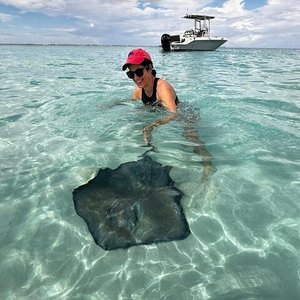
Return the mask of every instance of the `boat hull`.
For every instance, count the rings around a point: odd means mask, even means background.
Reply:
[[[171,51],[211,51],[215,50],[225,43],[228,40],[221,38],[196,38],[191,40],[182,42],[172,42],[170,45]]]

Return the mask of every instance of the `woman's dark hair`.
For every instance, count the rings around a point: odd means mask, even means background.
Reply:
[[[144,61],[140,64],[145,67],[149,67],[151,64],[152,68],[153,68],[153,64],[152,61],[148,60],[149,59],[144,59]],[[152,74],[155,78],[156,76],[156,71],[155,69],[152,69]]]

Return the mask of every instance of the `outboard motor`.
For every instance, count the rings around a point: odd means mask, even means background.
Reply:
[[[161,37],[161,45],[163,49],[163,51],[167,52],[171,50],[170,46],[171,40],[171,36],[168,34],[163,34]]]
[[[171,50],[171,48],[170,44],[173,42],[180,42],[180,35],[174,35],[170,36],[169,34],[163,34],[161,38],[161,44],[164,51],[166,52]]]

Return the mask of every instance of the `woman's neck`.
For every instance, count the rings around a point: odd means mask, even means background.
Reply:
[[[149,79],[149,80],[145,86],[143,87],[145,88],[143,88],[147,96],[150,97],[152,96],[154,84],[155,77],[153,76],[152,75]]]

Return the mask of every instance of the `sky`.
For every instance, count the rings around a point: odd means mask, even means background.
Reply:
[[[216,17],[211,22],[211,35],[227,38],[228,42],[223,45],[229,47],[300,48],[300,0],[170,0],[35,0],[0,0],[0,43],[27,43],[50,44],[89,44],[114,45],[156,46],[160,44],[161,35],[165,33],[171,34],[179,34],[194,27],[193,20],[183,19],[184,14],[203,14]]]

